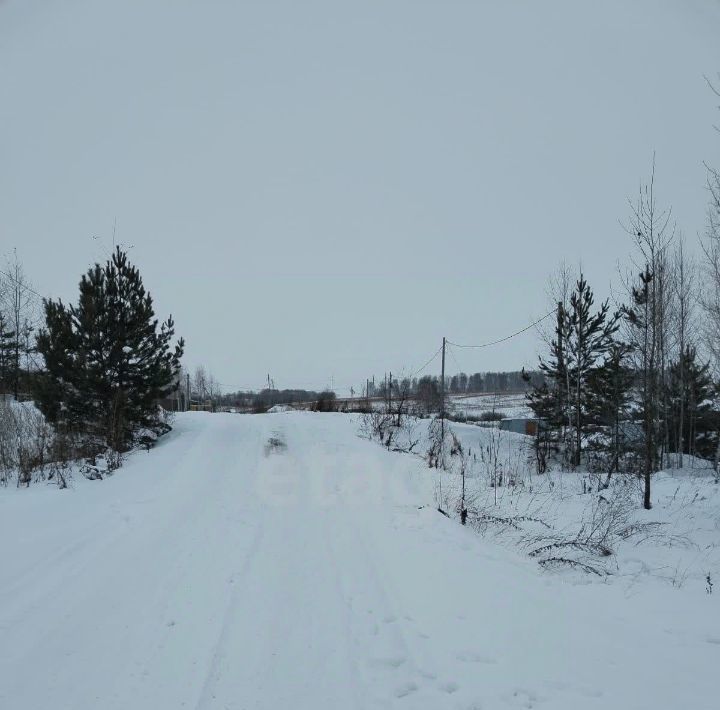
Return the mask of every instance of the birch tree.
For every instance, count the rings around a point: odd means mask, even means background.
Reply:
[[[654,160],[649,182],[641,186],[637,200],[630,203],[630,217],[625,229],[633,240],[636,251],[634,263],[640,271],[636,278],[626,281],[630,304],[625,308],[626,320],[626,338],[634,355],[634,366],[638,376],[639,403],[642,415],[643,443],[643,461],[642,470],[644,483],[643,504],[646,509],[651,509],[651,476],[658,468],[658,456],[669,439],[669,431],[662,431],[667,420],[664,382],[666,378],[666,340],[669,312],[668,299],[669,295],[668,250],[674,236],[674,227],[671,223],[671,211],[658,208],[655,195],[655,165]]]
[[[686,354],[689,348],[693,346],[692,337],[694,333],[694,320],[696,299],[695,288],[695,262],[687,255],[683,238],[679,237],[673,256],[673,325],[676,341],[676,354],[675,367],[672,378],[678,397],[672,403],[677,426],[671,437],[675,438],[679,468],[683,467],[683,453],[685,449],[684,435],[685,429],[685,417],[687,406],[685,395],[687,391],[685,380],[686,375],[685,366],[687,359]]]
[[[7,333],[12,333],[12,343],[8,351],[6,361],[7,381],[8,389],[17,400],[20,390],[20,383],[23,359],[30,348],[30,336],[37,309],[37,299],[15,250],[12,255],[7,259],[3,269],[2,278],[3,282],[0,291],[2,298],[2,308],[7,326]]]

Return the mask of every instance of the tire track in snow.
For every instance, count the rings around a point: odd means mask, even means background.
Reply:
[[[231,620],[238,610],[239,600],[242,590],[240,582],[248,573],[256,557],[265,535],[265,524],[261,521],[256,530],[252,541],[243,563],[237,574],[233,576],[233,590],[223,613],[219,633],[213,647],[209,663],[198,699],[195,705],[195,710],[204,710],[214,698],[214,689],[221,677],[221,663],[225,657],[229,637],[232,627]]]
[[[328,520],[330,514],[327,510],[323,520],[323,539],[327,558],[332,562],[329,566],[332,572],[332,580],[336,595],[341,600],[344,611],[344,620],[343,629],[347,642],[345,646],[345,650],[347,661],[353,672],[355,706],[360,710],[367,707],[367,688],[359,683],[359,678],[361,674],[357,658],[353,657],[351,645],[355,639],[352,628],[353,616],[352,603],[351,599],[343,587],[338,561],[338,556],[331,543],[337,528],[337,522],[331,526]]]
[[[236,614],[240,604],[240,599],[243,589],[243,580],[248,574],[262,544],[265,534],[265,527],[264,516],[256,515],[258,521],[250,544],[246,550],[242,564],[231,576],[233,587],[222,613],[218,632],[209,654],[209,662],[203,676],[202,682],[195,706],[195,710],[204,710],[214,698],[214,690],[222,676],[221,665],[225,657],[231,631],[231,621]],[[254,455],[250,457],[248,469],[253,473],[257,472],[264,431],[264,427],[260,427],[260,431],[255,430],[251,450]]]
[[[390,707],[397,703],[410,703],[410,707],[418,707],[422,699],[422,707],[440,707],[443,694],[451,695],[457,689],[452,682],[442,682],[437,678],[435,661],[425,642],[423,649],[409,642],[405,627],[414,625],[415,621],[398,610],[398,602],[391,599],[377,567],[367,528],[388,522],[393,512],[385,505],[355,508],[350,501],[342,501],[337,514],[338,519],[327,536],[333,551],[332,556],[338,563],[341,592],[351,610],[352,635],[359,640],[357,662],[365,679],[365,685],[372,694],[375,703],[381,707]]]
[[[82,591],[88,598],[92,591],[100,586],[102,579],[91,576],[89,572],[105,569],[107,561],[123,554],[130,540],[137,542],[140,553],[144,555],[148,540],[152,539],[158,549],[168,549],[161,541],[172,539],[181,528],[177,523],[188,520],[193,509],[197,513],[197,495],[188,495],[184,488],[170,494],[179,507],[167,507],[164,517],[154,519],[155,508],[138,506],[136,490],[125,486],[122,478],[127,472],[121,469],[104,482],[82,483],[83,490],[72,489],[58,493],[66,497],[83,496],[86,502],[96,502],[97,508],[79,518],[78,522],[73,518],[64,521],[53,540],[52,554],[43,557],[16,576],[12,583],[3,587],[0,608],[0,627],[5,629],[25,625],[28,619],[33,619],[57,605],[56,598],[62,598],[63,588],[77,578],[88,578],[91,584]],[[183,463],[181,469],[194,471],[202,460],[204,447],[197,446],[197,441],[212,435],[213,431],[205,428],[191,434],[183,444]],[[149,478],[148,486],[143,492],[143,498],[169,498],[162,476]],[[113,499],[115,486],[121,486],[121,496],[132,492],[129,500],[121,500],[126,510],[130,509],[134,516],[129,523],[117,513],[118,502]],[[61,621],[54,615],[45,628],[50,634]],[[145,455],[138,452],[130,459],[129,466]],[[158,464],[161,469],[165,454],[161,448]],[[80,598],[71,599],[73,607],[80,604]],[[13,654],[22,654],[22,648],[15,648]],[[26,588],[24,594],[16,593],[22,587]],[[74,501],[62,501],[69,506]]]
[[[284,496],[286,492],[309,491],[317,469],[318,447],[295,448],[292,433],[283,429],[282,434],[290,434],[288,452],[260,458],[259,474],[270,478],[271,489],[279,490],[279,497],[255,501],[264,526],[264,534],[257,541],[252,558],[239,576],[239,585],[226,611],[222,626],[195,710],[247,707],[248,698],[253,698],[255,708],[309,708],[330,707],[363,709],[368,707],[357,666],[359,656],[354,650],[349,618],[350,611],[337,583],[338,560],[328,543],[338,522],[326,506],[315,507],[304,497]]]

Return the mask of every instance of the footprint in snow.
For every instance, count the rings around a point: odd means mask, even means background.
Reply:
[[[396,688],[395,695],[398,698],[402,698],[407,696],[417,691],[418,687],[416,683],[412,682],[408,682]]]
[[[456,693],[459,689],[459,685],[454,682],[447,682],[440,685],[440,689],[446,693],[451,694]]]
[[[535,692],[522,689],[516,689],[512,695],[515,700],[520,703],[520,707],[531,709],[535,707],[536,703],[541,700]]]
[[[496,664],[498,660],[490,656],[485,655],[470,651],[464,651],[466,652],[461,652],[456,655],[457,660],[467,663],[473,663]]]
[[[406,658],[401,656],[396,657],[378,658],[369,660],[369,665],[376,667],[382,667],[390,669],[397,669],[406,662]]]

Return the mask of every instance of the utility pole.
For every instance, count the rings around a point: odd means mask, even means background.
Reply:
[[[186,406],[186,411],[190,411],[191,401],[190,376],[190,373],[186,373],[186,393],[187,397]]]
[[[444,445],[445,421],[445,362],[446,338],[443,336],[442,349],[441,381],[441,440]]]
[[[389,380],[388,399],[389,408],[391,411],[392,403],[392,372],[390,372],[389,376]]]

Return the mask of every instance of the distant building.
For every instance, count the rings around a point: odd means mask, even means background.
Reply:
[[[536,436],[538,429],[538,423],[537,419],[531,418],[509,418],[500,421],[500,429],[504,431],[509,431],[515,433],[532,436]]]
[[[189,411],[203,411],[212,412],[216,410],[211,400],[201,400],[193,399],[190,403]]]
[[[161,407],[167,411],[178,412],[186,410],[186,397],[184,392],[179,391],[167,397],[159,400],[158,403]]]

